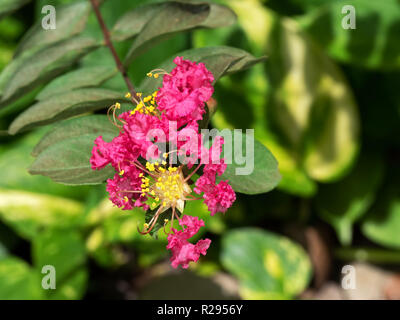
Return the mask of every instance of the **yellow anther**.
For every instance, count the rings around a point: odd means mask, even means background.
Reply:
[[[164,201],[162,204],[162,206],[166,207],[164,206],[166,206],[166,202]]]
[[[147,223],[144,223],[143,225],[146,230],[149,226]]]
[[[143,177],[143,173],[139,173],[139,177]]]
[[[162,165],[166,165],[166,161],[164,159],[162,162]]]
[[[130,201],[129,200],[127,196],[124,196],[124,201],[126,202]]]
[[[129,92],[128,91],[125,95],[126,98],[130,98],[131,97],[131,93]]]
[[[159,74],[154,74],[154,78],[158,78],[159,76]]]
[[[149,77],[152,77],[154,75],[150,72],[149,71],[146,75]]]
[[[170,221],[168,219],[164,219],[164,222],[167,223]]]
[[[142,93],[138,92],[140,93],[137,93],[137,96],[140,97],[142,96]]]
[[[121,176],[124,174],[124,170],[121,170],[119,173],[120,177]]]
[[[151,202],[151,206],[150,204],[152,211],[156,206],[157,208],[157,203],[153,202],[152,204]]]
[[[120,109],[120,105],[121,107],[120,103],[116,102],[115,105],[116,109]]]
[[[158,196],[157,198],[156,196],[155,201],[159,201],[160,200]]]

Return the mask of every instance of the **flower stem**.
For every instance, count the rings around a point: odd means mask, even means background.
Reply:
[[[135,89],[133,85],[128,76],[127,72],[124,67],[117,53],[113,44],[112,44],[109,31],[100,12],[98,0],[90,0],[91,4],[93,8],[99,24],[101,28],[105,42],[106,46],[110,49],[111,52],[117,67],[121,74],[133,99],[138,96]]]

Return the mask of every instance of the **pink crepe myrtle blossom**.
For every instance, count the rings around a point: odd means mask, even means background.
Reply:
[[[204,226],[204,221],[198,218],[198,217],[183,215],[179,222],[182,227],[185,226],[187,227],[183,230],[178,231],[172,227],[172,233],[168,237],[168,242],[167,249],[171,250],[172,253],[171,262],[172,267],[176,268],[178,265],[182,265],[182,268],[188,268],[190,260],[191,261],[197,262],[200,256],[200,254],[205,255],[211,243],[211,239],[204,239],[200,240],[195,244],[186,241],[193,236],[198,232],[200,228]]]
[[[191,261],[197,261],[201,255],[205,255],[211,242],[209,239],[199,240],[195,245],[187,241],[198,232],[205,222],[193,216],[183,215],[186,201],[203,200],[212,215],[218,212],[226,212],[236,199],[235,193],[227,181],[216,182],[216,177],[222,175],[226,168],[225,160],[220,157],[224,140],[217,136],[210,150],[204,146],[201,135],[198,131],[198,121],[203,118],[205,102],[210,99],[213,92],[213,75],[206,68],[204,64],[194,62],[177,57],[174,61],[177,66],[169,73],[162,70],[154,70],[147,75],[156,78],[160,75],[164,75],[162,87],[150,95],[144,97],[139,93],[136,98],[132,98],[136,105],[131,111],[124,112],[118,116],[115,111],[121,107],[118,103],[112,106],[107,113],[112,123],[120,129],[119,135],[107,143],[100,135],[95,139],[90,162],[93,170],[100,170],[109,164],[117,171],[113,178],[107,180],[107,190],[114,205],[124,210],[130,210],[139,207],[151,214],[144,225],[141,234],[146,234],[156,230],[161,214],[165,212],[171,214],[170,219],[164,219],[164,231],[168,232],[165,226],[170,223],[167,248],[172,252],[171,263],[173,267],[181,266],[186,269]],[[168,152],[164,152],[157,147],[160,142],[175,146]],[[178,220],[183,230],[178,230],[173,227],[174,219]],[[155,148],[155,152],[149,157],[149,150]],[[159,135],[148,135],[154,131],[159,131]],[[171,121],[176,121],[175,130],[171,125]],[[174,156],[178,156],[179,161],[174,161]],[[187,161],[182,160],[185,155]]]
[[[185,124],[192,123],[192,124],[201,119],[205,111],[204,107],[206,101],[210,99],[214,90],[212,84],[214,78],[211,72],[207,70],[204,64],[185,60],[181,57],[177,57],[173,60],[176,66],[169,74],[165,74],[163,78],[163,84],[158,93],[156,99],[159,110],[164,111],[167,118],[178,122],[178,128]]]

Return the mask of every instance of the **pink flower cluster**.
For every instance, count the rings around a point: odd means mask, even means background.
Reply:
[[[140,101],[135,110],[124,112],[117,117],[120,124],[114,123],[121,128],[119,135],[109,142],[104,141],[100,135],[95,141],[90,162],[93,170],[99,170],[110,164],[116,172],[113,178],[107,180],[107,189],[110,199],[115,205],[124,210],[130,210],[136,207],[141,207],[146,211],[155,207],[159,208],[141,233],[148,233],[153,229],[161,212],[171,209],[171,225],[167,248],[172,251],[171,263],[173,267],[181,266],[186,269],[191,261],[197,261],[202,253],[204,256],[212,240],[200,240],[194,245],[187,240],[195,235],[205,222],[196,217],[185,215],[179,216],[177,210],[183,210],[180,205],[182,201],[195,200],[190,185],[194,183],[194,192],[201,195],[212,216],[218,212],[225,213],[236,199],[235,193],[227,181],[217,182],[217,176],[221,176],[227,167],[221,156],[224,140],[220,137],[215,138],[212,148],[208,149],[203,145],[202,136],[198,132],[198,121],[202,119],[205,112],[205,104],[213,94],[213,76],[202,63],[197,63],[177,57],[174,61],[176,66],[169,74],[165,72],[162,87],[156,92]],[[187,163],[167,163],[161,156],[167,157],[168,153],[162,153],[157,144],[162,142],[171,144],[172,139],[177,139],[175,154],[184,154],[190,157]],[[186,228],[180,231],[173,228],[174,216],[179,220],[179,225]],[[172,195],[170,181],[174,181],[180,188]],[[185,165],[189,171],[196,163],[197,165],[186,178],[183,174]],[[150,162],[148,154],[152,148],[154,158],[162,160]],[[169,123],[175,120],[177,131],[172,131]],[[200,168],[204,168],[202,174],[194,181]],[[194,131],[195,139],[185,139],[190,132],[192,136]],[[155,129],[159,134],[149,136]]]

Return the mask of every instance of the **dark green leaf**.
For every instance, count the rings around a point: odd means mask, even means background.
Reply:
[[[183,56],[183,58],[198,62],[203,62],[206,66],[214,75],[215,83],[221,76],[232,74],[249,68],[259,62],[265,60],[265,57],[256,58],[247,52],[243,50],[231,47],[221,46],[216,47],[208,47],[188,50],[177,54],[175,56],[168,59],[159,67],[167,71],[171,71],[175,65],[173,62],[174,57],[177,56]],[[140,86],[141,91],[146,92],[152,92],[162,85],[162,79],[146,78]]]
[[[129,39],[137,35],[145,25],[151,18],[153,16],[165,6],[165,4],[157,3],[140,6],[133,10],[128,12],[121,17],[114,26],[110,33],[112,40],[117,41],[121,41]]]
[[[94,40],[89,38],[84,38],[76,37],[71,39],[56,43],[43,49],[32,48],[31,50],[24,52],[9,64],[0,75],[0,95],[2,95],[0,103],[0,107],[6,105],[40,84],[50,80],[72,66],[79,59],[97,46]]]
[[[222,242],[222,248],[221,261],[224,267],[236,276],[240,281],[240,289],[239,291],[243,299],[287,299],[295,297],[305,289],[310,279],[311,271],[311,265],[307,255],[301,247],[286,238],[260,229],[252,228],[243,228],[237,230],[231,231],[224,235]]]
[[[73,185],[96,184],[103,183],[107,179],[112,177],[114,173],[114,169],[110,167],[105,168],[101,170],[92,170],[90,163],[91,152],[94,145],[94,141],[98,136],[98,134],[86,134],[80,136],[68,138],[50,146],[41,152],[38,156],[35,161],[29,169],[30,174],[40,174],[49,177],[55,181],[61,183]],[[103,138],[108,141],[112,139],[114,135],[104,134]]]
[[[115,67],[100,66],[96,66],[92,67],[84,67],[61,76],[55,79],[46,86],[35,99],[43,100],[57,95],[70,90],[88,87],[96,87],[101,85],[105,81],[109,79],[113,76],[118,72]]]
[[[232,143],[227,142],[230,141],[225,138],[225,143],[222,156],[227,163],[227,168],[220,178],[222,180],[228,179],[230,184],[236,192],[248,194],[256,194],[268,192],[275,188],[278,184],[281,178],[278,168],[278,163],[270,151],[261,143],[254,139],[254,135],[244,134],[226,129],[221,131],[223,137],[225,132],[228,132],[228,136],[232,136]],[[249,145],[250,149],[246,146]],[[251,148],[253,145],[253,151]]]
[[[37,126],[47,124],[76,115],[99,109],[105,109],[118,101],[127,101],[120,93],[100,88],[87,88],[83,89],[79,89],[63,93],[52,97],[46,100],[40,101],[19,115],[11,124],[9,128],[10,134],[14,134],[22,130],[26,130]]]
[[[212,5],[205,3],[191,3],[174,1],[164,3],[160,8],[154,7],[155,13],[143,27],[137,37],[129,51],[125,59],[125,64],[129,64],[134,58],[143,53],[158,42],[159,42],[178,32],[186,31],[201,27],[208,27],[212,28],[231,24],[235,18],[234,14],[228,9],[222,6]]]
[[[29,155],[34,147],[43,135],[43,129],[25,136],[9,146],[4,151],[0,150],[0,168],[7,168],[7,170],[0,170],[0,188],[24,191],[29,191],[37,193],[43,193],[52,195],[84,200],[92,189],[91,187],[79,187],[73,188],[55,183],[48,178],[43,176],[33,176],[28,173],[27,169],[34,159]]]
[[[35,24],[25,35],[20,41],[20,43],[16,50],[15,57],[25,51],[35,47],[43,47],[48,45],[71,37],[79,33],[84,29],[91,7],[89,1],[84,1],[62,6],[56,8],[56,29],[45,30],[42,26],[42,19],[39,19]]]
[[[73,137],[78,137],[82,135],[89,134],[106,135],[117,136],[119,132],[119,129],[113,125],[105,115],[92,115],[83,117],[69,119],[59,123],[49,132],[45,135],[35,147],[31,154],[35,157],[48,147],[54,144],[59,143],[63,140]]]
[[[148,22],[153,23],[152,19],[161,13],[161,11],[173,10],[177,5],[177,0],[165,3],[153,3],[141,6],[125,14],[114,26],[111,32],[112,39],[116,41],[121,41],[129,39],[137,35]],[[208,15],[198,27],[213,28],[228,26],[234,23],[236,18],[235,14],[228,8],[224,6],[212,3],[208,3],[200,1],[197,5],[201,4],[205,4],[209,6],[210,10]],[[194,6],[197,4],[186,4],[184,5]],[[171,19],[172,15],[168,18]],[[176,15],[178,12],[174,12]]]

